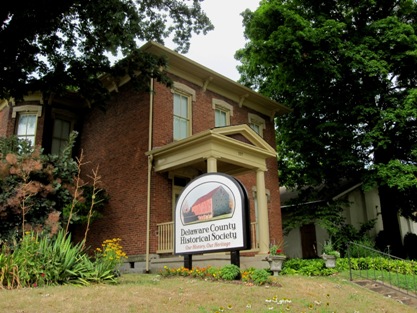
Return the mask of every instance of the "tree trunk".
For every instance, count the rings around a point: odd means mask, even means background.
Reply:
[[[396,201],[396,192],[387,186],[379,186],[379,193],[381,205],[381,209],[384,231],[384,236],[386,247],[379,247],[384,249],[384,251],[389,251],[389,253],[394,255],[398,257],[404,257],[404,252],[399,224],[398,215],[398,207]]]

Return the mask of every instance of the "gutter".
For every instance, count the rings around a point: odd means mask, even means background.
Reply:
[[[147,190],[147,202],[146,225],[146,261],[145,272],[148,273],[150,272],[150,268],[149,264],[150,260],[150,220],[151,192],[151,179],[153,158],[153,154],[148,154],[148,167]],[[148,151],[152,151],[152,144],[153,122],[153,113],[154,91],[154,80],[155,79],[151,78],[150,85],[149,121],[148,145]]]

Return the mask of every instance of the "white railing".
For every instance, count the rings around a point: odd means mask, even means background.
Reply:
[[[157,253],[173,253],[174,251],[174,223],[172,222],[165,222],[167,223],[162,223],[157,225],[158,229],[158,242]]]
[[[157,224],[158,242],[157,253],[174,253],[174,222],[167,222],[165,223]],[[255,250],[259,249],[259,244],[258,240],[257,231],[258,226],[257,222],[251,222],[251,250]]]
[[[259,244],[258,237],[259,239],[258,232],[258,223],[256,222],[251,222],[251,249],[249,250],[258,250],[259,248]]]

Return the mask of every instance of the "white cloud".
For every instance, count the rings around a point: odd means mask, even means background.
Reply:
[[[191,41],[191,46],[189,51],[185,56],[233,80],[239,79],[239,74],[236,67],[239,63],[234,57],[235,52],[239,49],[244,47],[245,42],[243,34],[242,18],[241,13],[248,8],[253,11],[259,6],[259,0],[206,0],[201,3],[203,9],[214,25],[215,29],[206,35],[194,35]],[[167,42],[167,48],[174,48],[174,46],[170,46]]]

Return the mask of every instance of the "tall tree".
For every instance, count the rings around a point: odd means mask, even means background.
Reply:
[[[0,29],[0,99],[12,97],[19,98],[31,91],[40,90],[47,94],[72,90],[91,100],[100,99],[105,91],[97,79],[101,74],[111,72],[109,56],[118,54],[124,57],[130,55],[130,61],[112,69],[117,74],[129,73],[133,76],[138,71],[161,78],[160,68],[165,65],[164,59],[155,59],[137,52],[136,48],[139,41],[154,40],[161,43],[170,35],[182,53],[187,51],[192,33],[207,32],[214,27],[200,7],[201,0],[144,0],[140,1],[128,0],[36,0],[16,0],[3,3],[0,9],[0,18],[2,22]]]
[[[322,190],[328,193],[340,180],[357,180],[379,188],[384,229],[388,233],[397,252],[402,243],[396,213],[417,220],[417,3],[413,0],[386,1],[382,0],[337,0],[328,1],[306,0],[263,0],[257,10],[253,12],[248,10],[243,13],[246,39],[249,43],[235,55],[243,63],[240,67],[241,82],[291,107],[294,112],[276,120],[281,184],[290,187],[316,186],[323,183],[329,188]]]

